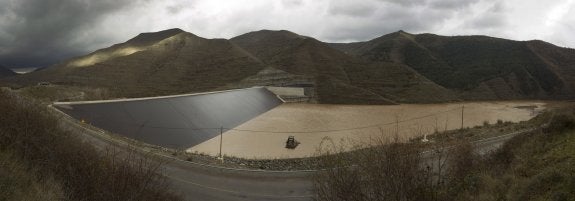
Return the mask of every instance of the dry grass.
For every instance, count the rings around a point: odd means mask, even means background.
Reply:
[[[408,144],[395,142],[390,144],[388,140],[377,139],[378,146],[366,148],[344,154],[331,154],[339,152],[339,145],[331,145],[323,148],[319,151],[325,156],[318,159],[321,165],[329,168],[316,174],[314,178],[314,184],[317,194],[316,200],[328,200],[332,201],[341,200],[351,201],[394,200],[444,200],[448,188],[446,184],[456,180],[460,176],[450,172],[466,172],[462,166],[473,160],[473,155],[457,154],[452,158],[450,154],[455,150],[448,151],[446,146],[439,144],[429,153],[424,153],[422,147],[415,144]],[[454,170],[449,172],[445,170]],[[449,166],[446,164],[454,164]]]
[[[323,152],[326,156],[320,159],[320,163],[329,167],[334,167],[316,175],[314,181],[317,194],[316,200],[468,200],[472,201],[503,200],[573,200],[575,196],[575,171],[573,167],[575,151],[575,114],[570,110],[563,110],[568,114],[555,115],[547,128],[514,137],[500,149],[485,156],[478,156],[469,142],[449,143],[450,149],[440,144],[433,148],[430,155],[422,154],[422,147],[418,147],[416,143],[382,145],[377,147],[343,154],[329,155],[338,149],[329,149]]]
[[[236,83],[247,77],[257,74],[265,66],[238,47],[226,40],[218,39],[203,39],[187,33],[181,33],[165,39],[162,37],[156,38],[150,33],[149,46],[145,46],[145,50],[124,56],[111,58],[83,67],[68,66],[64,63],[39,71],[14,77],[9,79],[2,79],[7,83],[22,86],[33,86],[40,82],[49,82],[59,85],[105,89],[115,97],[139,97],[169,95],[187,93],[211,91],[226,86],[231,83]],[[115,47],[99,50],[97,54],[112,54],[121,47],[129,47],[141,45],[132,40]]]
[[[98,152],[88,144],[83,143],[72,134],[61,130],[56,119],[50,115],[40,104],[3,90],[0,94],[0,143],[0,153],[11,153],[15,161],[23,161],[24,167],[30,174],[30,178],[16,176],[14,182],[19,183],[31,180],[43,185],[52,180],[62,189],[63,198],[57,200],[180,200],[181,198],[169,190],[169,185],[166,179],[158,172],[162,164],[149,157],[111,150],[103,154]],[[30,191],[31,186],[21,186],[23,192]],[[11,171],[7,168],[2,167],[3,171]],[[42,174],[34,174],[35,170]]]
[[[53,201],[65,199],[65,192],[61,185],[56,181],[48,176],[43,176],[41,171],[29,168],[27,163],[21,161],[12,155],[7,153],[0,153],[0,200],[24,201],[29,200],[40,200]]]

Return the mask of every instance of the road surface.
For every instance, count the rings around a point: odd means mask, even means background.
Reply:
[[[171,182],[175,190],[183,195],[187,200],[224,201],[269,200],[286,201],[303,201],[312,200],[313,192],[312,183],[310,178],[314,171],[265,171],[225,168],[206,165],[179,160],[163,154],[158,154],[159,158],[166,163],[163,166],[162,172]],[[130,145],[125,142],[104,136],[108,134],[106,134],[84,127],[68,117],[62,117],[62,127],[76,133],[81,140],[92,145],[99,150],[104,150],[112,148],[123,150],[130,149]]]
[[[237,169],[218,167],[179,160],[163,154],[157,154],[161,160],[165,161],[162,172],[172,183],[174,190],[182,194],[186,200],[219,201],[244,201],[248,200],[253,201],[263,200],[292,201],[302,201],[313,200],[313,185],[311,179],[314,171],[268,171]],[[85,127],[69,117],[67,117],[60,113],[63,127],[77,133],[79,138],[85,142],[93,145],[96,149],[103,150],[111,148],[124,149],[130,149],[131,145],[123,141],[111,138],[104,133],[91,129]],[[477,152],[484,153],[497,149],[506,141],[516,135],[526,132],[531,130],[522,131],[474,142]]]

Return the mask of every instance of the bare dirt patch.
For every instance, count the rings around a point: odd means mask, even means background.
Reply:
[[[285,104],[259,116],[223,134],[223,155],[247,158],[269,159],[274,158],[296,158],[312,156],[316,153],[318,147],[323,143],[350,144],[349,148],[356,143],[369,143],[371,139],[383,136],[390,139],[396,137],[404,141],[439,131],[452,130],[461,128],[461,115],[463,106],[463,127],[471,127],[499,121],[517,122],[529,120],[545,108],[550,103],[530,101],[515,101],[511,102],[483,102],[432,104],[412,104],[385,106],[293,104]],[[220,137],[215,137],[199,145],[192,147],[186,151],[215,155],[219,154]],[[302,142],[294,149],[285,149],[285,143],[289,136],[294,136],[297,141]]]

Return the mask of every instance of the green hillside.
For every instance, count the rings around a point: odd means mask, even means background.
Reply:
[[[575,50],[559,47],[540,41],[521,42],[483,36],[461,36],[449,37],[430,34],[411,34],[401,31],[385,35],[369,41],[343,44],[328,44],[312,38],[287,31],[274,31],[264,30],[247,33],[230,39],[206,39],[176,28],[163,31],[141,34],[125,42],[24,75],[2,78],[0,82],[15,87],[25,87],[47,82],[60,86],[70,86],[76,88],[90,88],[108,95],[101,98],[153,96],[210,91],[257,86],[292,86],[305,87],[310,102],[349,104],[432,103],[465,100],[557,99],[575,99]]]
[[[451,92],[436,84],[403,65],[386,62],[372,62],[346,54],[331,47],[325,43],[312,38],[295,34],[288,31],[272,31],[264,30],[241,35],[230,40],[258,58],[266,64],[293,74],[312,76],[314,80],[319,98],[321,103],[352,103],[357,104],[395,102],[443,102],[457,99]]]
[[[430,34],[423,34],[415,35],[400,31],[365,42],[346,44],[332,44],[332,46],[351,55],[355,55],[371,61],[387,61],[407,65],[432,81],[440,85],[458,92],[467,99],[515,99],[538,98],[548,99],[553,98],[574,98],[572,77],[575,73],[571,70],[575,54],[572,50],[558,47],[545,43],[545,47],[555,52],[551,55],[540,53],[539,43],[534,41],[524,42],[515,41],[483,36],[461,36],[449,37]],[[564,55],[560,59],[552,55]],[[554,58],[554,64],[549,62],[550,58]]]
[[[259,61],[235,45],[224,39],[205,39],[177,29],[154,33],[142,34],[124,43],[115,45],[43,70],[25,75],[14,81],[24,85],[33,85],[38,82],[46,81],[60,85],[83,86],[102,88],[110,90],[114,97],[136,97],[210,91],[227,84],[239,81],[247,76],[255,74],[264,67]]]

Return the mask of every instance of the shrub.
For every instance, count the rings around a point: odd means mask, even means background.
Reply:
[[[0,140],[0,151],[12,153],[21,160],[26,162],[31,168],[41,170],[46,178],[53,178],[61,183],[69,200],[180,200],[180,197],[169,191],[169,186],[165,177],[158,173],[162,163],[148,156],[139,155],[134,152],[121,152],[112,149],[103,154],[89,145],[84,143],[68,131],[63,130],[56,118],[50,115],[46,108],[35,102],[18,96],[13,93],[5,91],[0,91]]]
[[[547,129],[546,130],[547,133],[559,133],[563,132],[567,130],[570,130],[575,128],[575,121],[572,116],[567,115],[563,114],[560,114],[553,116],[553,118],[549,124]]]
[[[325,171],[318,172],[314,177],[314,186],[317,193],[316,200],[344,201],[393,200],[445,200],[446,172],[446,163],[448,154],[444,146],[435,147],[434,151],[424,153],[421,148],[413,144],[387,143],[382,140],[374,147],[362,147],[356,151],[345,153],[335,153],[331,150],[340,150],[336,148],[331,148],[323,152],[324,156],[319,158],[320,165],[326,167]]]

